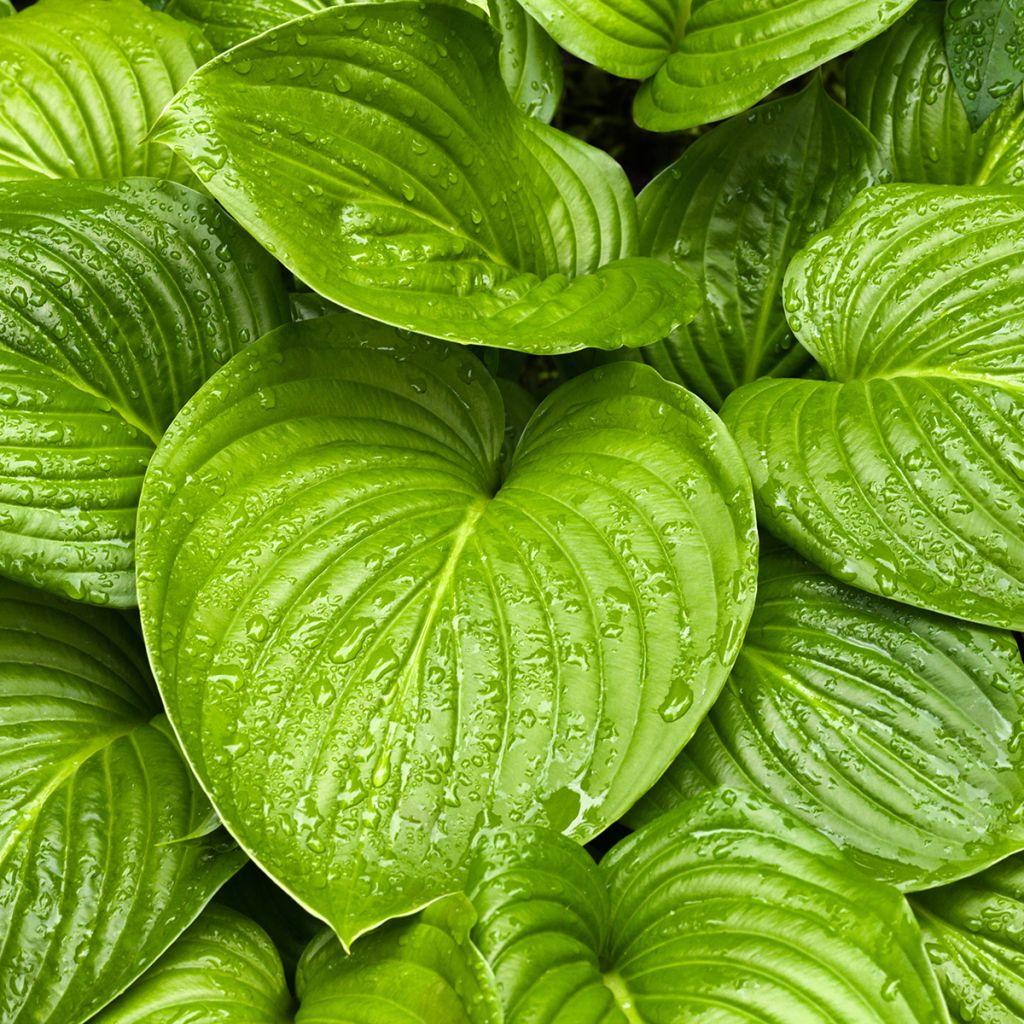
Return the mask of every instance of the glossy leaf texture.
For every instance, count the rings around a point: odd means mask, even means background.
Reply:
[[[293,1024],[292,1001],[280,957],[268,935],[260,927],[240,913],[213,903],[150,969],[123,994],[95,1018],[90,1024],[267,1024]]]
[[[213,904],[149,971],[90,1024],[362,1024],[502,1024],[501,1010],[488,966],[468,937],[476,915],[464,896],[456,895],[428,908],[414,918],[389,924],[361,940],[348,956],[333,935],[324,929],[305,949],[296,975],[297,1000],[292,998],[279,954],[266,932],[243,914]]]
[[[639,126],[656,131],[675,131],[722,119],[750,107],[784,83],[875,37],[913,5],[911,0],[737,0],[521,0],[524,6],[562,47],[618,76],[645,80],[635,100],[634,115]]]
[[[607,155],[532,119],[517,108],[496,74],[497,39],[482,17],[451,5],[398,2],[341,6],[276,29],[215,59],[195,75],[163,116],[155,136],[184,156],[228,210],[302,280],[333,302],[386,323],[454,341],[546,353],[650,344],[693,316],[699,302],[694,284],[660,261],[636,256],[636,205],[623,170]]]
[[[275,264],[210,200],[176,183],[134,178],[116,183],[67,181],[0,184],[0,573],[87,602],[125,607],[135,603],[134,550],[136,508],[145,469],[156,442],[179,409],[204,380],[242,346],[288,318],[287,298]]]
[[[1024,182],[1024,104],[1021,89],[1014,90],[978,131],[973,131],[953,80],[945,50],[943,30],[944,4],[923,0],[891,29],[859,50],[849,62],[846,74],[847,104],[850,111],[864,123],[879,140],[888,170],[896,181],[958,185],[1018,185]]]
[[[920,923],[928,951],[954,1019],[965,1024],[1017,1024],[1024,1016],[1024,858],[1015,856],[972,878],[915,896],[912,903]]]
[[[868,1024],[938,1023],[949,1020],[911,911],[897,890],[864,877],[825,839],[759,796],[724,788],[694,798],[617,845],[597,867],[585,852],[553,833],[523,828],[494,836],[472,866],[470,893],[480,915],[472,937],[491,964],[509,1024],[655,1024],[662,1021],[777,1022]]]
[[[874,181],[875,143],[861,125],[827,96],[817,79],[802,92],[738,116],[698,138],[677,161],[655,178],[639,197],[642,251],[671,263],[698,283],[705,300],[695,319],[658,344],[643,350],[643,357],[668,379],[690,388],[716,408],[733,389],[762,376],[799,375],[814,363],[789,330],[782,303],[782,280],[791,256],[812,236],[832,222],[859,191]]]
[[[976,189],[891,185],[863,192],[838,222],[793,259],[783,289],[791,328],[831,377],[831,381],[761,380],[732,393],[722,410],[744,453],[753,476],[760,519],[769,529],[835,577],[882,596],[983,624],[1018,629],[1024,627],[1024,539],[1019,528],[1024,492],[1024,316],[1019,297],[1024,267],[1016,256],[1024,240],[1024,194],[1015,189]]]
[[[281,329],[240,354],[199,393],[169,430],[148,473],[140,513],[140,591],[148,645],[173,722],[222,819],[259,864],[348,941],[382,921],[414,910],[461,885],[469,843],[482,825],[520,820],[549,825],[585,842],[618,818],[664,771],[716,697],[736,656],[754,602],[756,545],[749,479],[733,442],[704,403],[637,363],[619,363],[575,379],[551,396],[532,417],[501,480],[505,417],[496,383],[470,352],[347,316],[312,320]]]
[[[132,982],[187,927],[218,888],[242,864],[242,854],[221,835],[195,841],[175,842],[202,822],[210,807],[184,762],[160,708],[138,633],[120,613],[72,604],[8,581],[0,581],[0,1018],[8,1024],[80,1024]]]
[[[563,75],[560,50],[535,20],[529,16],[516,0],[489,0],[489,11],[493,25],[501,34],[500,68],[508,90],[515,101],[523,110],[545,122],[550,122],[562,93]],[[199,25],[218,50],[226,50],[287,21],[335,6],[345,6],[345,0],[199,0],[173,0],[168,6],[168,12]],[[487,9],[487,0],[466,0]],[[379,3],[392,0],[374,0]]]
[[[144,140],[161,111],[212,51],[200,32],[165,15],[142,7],[136,0],[41,0],[14,17],[0,21],[0,180],[51,178],[117,178],[139,174],[184,181],[193,180],[187,165],[164,147],[148,145]]]
[[[898,605],[837,582],[781,548],[761,555],[757,605],[739,657],[721,696],[673,766],[630,814],[630,823],[644,823],[709,787],[724,785],[757,788],[835,842],[867,874],[905,890],[928,888],[972,874],[1024,847],[1024,751],[1021,740],[1024,711],[1024,666],[1013,635]]]
[[[944,27],[947,53],[958,91],[973,128],[977,128],[1000,107],[1006,97],[1024,85],[1024,4],[1019,0],[950,0],[946,8]]]

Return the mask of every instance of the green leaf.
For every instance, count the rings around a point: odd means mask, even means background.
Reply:
[[[1024,847],[1024,750],[1020,740],[1024,715],[1024,669],[1014,636],[898,605],[845,586],[783,549],[762,554],[756,607],[740,655],[724,691],[680,757],[630,815],[630,824],[646,822],[704,789],[718,785],[756,787],[834,841],[867,874],[905,890],[927,888],[971,874]]]
[[[835,577],[877,594],[979,623],[1024,629],[1024,538],[1019,527],[1024,500],[1024,312],[1019,301],[1024,269],[1017,255],[1024,244],[1024,194],[1020,190],[891,185],[865,191],[831,229],[814,240],[790,265],[784,291],[791,328],[829,374],[830,381],[763,380],[732,393],[721,413],[743,449],[754,480],[760,519],[769,529]]]
[[[876,36],[914,4],[912,0],[726,0],[520,0],[561,47],[617,76],[646,80],[635,98],[634,115],[639,126],[656,131],[675,131],[717,120],[748,108],[781,85]]]
[[[0,579],[0,1019],[11,1024],[79,1024],[125,989],[189,925],[216,890],[244,862],[241,854],[221,836],[188,843],[171,842],[196,828],[210,808],[181,756],[154,691],[138,633],[121,614],[72,604]]]
[[[692,389],[716,408],[734,388],[765,375],[800,375],[813,361],[788,330],[782,300],[782,279],[791,256],[814,234],[836,219],[855,194],[873,181],[875,143],[859,124],[826,95],[818,78],[800,93],[739,116],[703,135],[647,187],[639,198],[642,251],[671,263],[697,282],[706,300],[694,321],[642,354],[667,378]]]
[[[264,869],[332,926],[346,943],[383,920],[412,911],[461,885],[469,844],[481,825],[521,820],[546,824],[585,842],[618,818],[663,772],[717,696],[738,650],[754,599],[756,538],[747,473],[730,437],[703,403],[639,363],[618,363],[575,379],[551,396],[530,420],[504,479],[499,479],[506,419],[496,384],[470,352],[345,316],[321,318],[282,328],[240,354],[195,397],[165,436],[147,476],[140,512],[140,593],[148,645],[172,719],[225,824]]]
[[[617,845],[598,866],[561,837],[532,828],[495,835],[481,850],[472,870],[470,893],[480,918],[472,936],[492,966],[504,1006],[506,1024],[654,1024],[667,1021],[796,1022],[803,1024],[937,1024],[949,1020],[911,911],[897,890],[864,877],[826,839],[758,796],[725,788],[694,798]]]
[[[115,183],[64,181],[0,184],[0,572],[9,577],[89,602],[126,606],[135,603],[134,550],[136,507],[145,469],[156,442],[177,411],[205,379],[243,345],[287,319],[287,300],[275,264],[210,200],[174,183],[136,179]]]
[[[0,0],[0,18],[12,15],[16,13],[11,0]]]
[[[1024,5],[1018,0],[949,0],[946,6],[944,29],[949,62],[956,85],[972,127],[976,129],[997,110],[1006,98],[1024,84]]]
[[[954,1019],[965,1024],[1018,1024],[1024,1014],[1024,857],[1011,857],[974,878],[915,896],[912,903],[918,917],[929,953]]]
[[[184,156],[227,209],[302,280],[333,302],[387,323],[454,341],[548,353],[652,343],[693,315],[699,302],[694,284],[660,261],[636,256],[636,205],[623,170],[607,155],[528,117],[515,106],[494,70],[497,60],[497,39],[483,20],[462,8],[399,1],[334,8],[272,31],[215,59],[198,72],[164,114],[154,136]]]
[[[1024,179],[1024,104],[1021,90],[1016,90],[978,132],[973,131],[956,89],[946,56],[943,32],[943,5],[928,1],[919,3],[890,30],[861,49],[849,62],[846,76],[848,109],[879,139],[889,171],[897,181],[943,184],[1020,184]]]
[[[235,911],[214,903],[128,991],[101,1013],[89,1024],[182,1024],[226,1022],[233,1024],[292,1024],[292,1000],[286,981],[280,957],[268,935],[255,923]]]
[[[196,29],[143,7],[137,0],[40,0],[14,18],[0,21],[0,180],[50,178],[117,178],[139,174],[188,182],[192,177],[188,167],[164,148],[144,142],[158,115],[197,67],[213,55],[208,43]]]

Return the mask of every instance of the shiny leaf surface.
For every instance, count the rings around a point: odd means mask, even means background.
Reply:
[[[954,1020],[968,1024],[1017,1024],[1024,1014],[1024,858],[1017,855],[972,878],[916,896],[912,903],[921,925],[926,944]]]
[[[287,318],[287,298],[274,263],[209,200],[180,185],[144,178],[114,183],[68,181],[12,183],[0,186],[0,573],[80,600],[123,607],[135,603],[134,550],[136,507],[146,465],[164,428],[200,384],[238,349]]]
[[[120,613],[77,605],[0,580],[0,1018],[7,1024],[79,1024],[108,1002],[148,967],[197,915],[216,890],[243,863],[241,854],[221,836],[175,843],[203,821],[210,807],[177,749],[152,684],[139,634]]]
[[[911,0],[723,0],[521,0],[524,6],[562,47],[618,76],[646,80],[635,100],[634,115],[639,126],[657,131],[674,131],[714,121],[746,109],[784,83],[873,38],[913,5]]]
[[[450,5],[395,2],[340,6],[277,29],[222,55],[197,73],[163,116],[155,136],[185,156],[210,190],[247,229],[314,290],[346,307],[387,323],[450,340],[546,353],[650,344],[693,316],[699,302],[694,284],[660,261],[636,256],[636,205],[623,170],[606,154],[530,118],[517,108],[497,74],[497,38],[480,15]]]
[[[315,319],[281,329],[240,354],[198,394],[167,433],[147,476],[140,516],[140,587],[147,642],[172,719],[225,824],[264,868],[349,942],[380,921],[414,910],[461,884],[471,837],[487,822],[537,821],[587,841],[619,816],[660,776],[717,696],[739,647],[753,602],[756,539],[748,477],[732,441],[704,404],[638,363],[619,363],[575,379],[543,403],[528,425],[501,480],[505,417],[497,385],[470,352],[346,316]]]
[[[597,867],[584,852],[553,833],[528,828],[499,834],[480,853],[471,871],[471,895],[480,915],[473,937],[491,964],[510,1024],[658,1024],[668,1021],[874,1024],[935,1023],[949,1021],[910,908],[896,890],[863,877],[827,840],[760,797],[725,788],[695,798],[618,844]]]
[[[1024,242],[1024,194],[1015,189],[971,189],[893,185],[865,191],[836,224],[795,257],[786,278],[785,302],[792,329],[832,379],[827,381],[764,380],[734,391],[723,408],[723,418],[735,433],[753,474],[760,518],[768,528],[834,576],[873,593],[984,624],[1019,629],[1024,627],[1024,537],[1020,529],[1024,492],[1024,313],[1019,299],[1024,267],[1016,256]]]
[[[186,164],[164,148],[143,142],[158,115],[198,66],[213,54],[200,32],[159,12],[144,9],[136,0],[40,0],[17,15],[0,22],[0,180],[44,177],[113,178],[140,174],[189,182],[193,178]]]
[[[783,549],[762,555],[756,608],[739,657],[722,695],[674,765],[630,814],[631,823],[646,822],[706,788],[721,785],[756,787],[837,843],[866,874],[905,889],[924,889],[971,874],[1024,847],[1024,751],[1020,741],[1024,707],[1024,664],[1012,635],[897,605],[837,582]]]
[[[706,300],[694,320],[663,342],[642,351],[645,359],[667,378],[692,389],[716,408],[733,389],[762,376],[798,375],[813,363],[806,349],[796,343],[786,321],[782,299],[782,279],[791,257],[809,238],[834,220],[856,193],[873,181],[874,141],[853,118],[827,97],[818,79],[798,95],[756,108],[703,135],[645,189],[639,199],[642,251],[671,263],[697,282]]]
[[[973,131],[955,85],[946,56],[943,29],[943,4],[925,0],[884,34],[865,46],[850,60],[846,75],[848,108],[881,142],[887,166],[896,181],[943,184],[1021,184],[1024,180],[1024,105],[1020,88],[1012,92],[980,130]]]

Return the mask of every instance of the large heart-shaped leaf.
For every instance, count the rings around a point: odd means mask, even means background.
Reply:
[[[532,115],[549,122],[555,111],[564,85],[560,51],[536,21],[522,8],[517,0],[488,0],[493,25],[501,32],[501,72],[510,93],[520,107]],[[219,50],[225,50],[292,19],[357,0],[172,0],[167,9],[171,13],[200,25],[207,36]],[[488,7],[486,0],[467,0],[484,8]]]
[[[1015,90],[979,131],[973,131],[957,91],[946,56],[943,28],[944,5],[925,0],[887,32],[861,49],[848,64],[846,78],[848,107],[879,139],[889,169],[896,181],[943,184],[1021,184],[1024,180],[1024,107],[1021,90]]]
[[[674,765],[631,813],[631,823],[648,821],[692,795],[715,785],[756,786],[837,843],[867,874],[905,889],[927,888],[971,874],[1024,847],[1024,748],[1021,739],[1024,716],[1024,664],[1012,635],[907,608],[838,583],[797,557],[779,549],[761,555],[757,605],[739,657],[722,695]]]
[[[414,910],[460,885],[471,837],[487,822],[538,821],[586,841],[621,815],[664,771],[717,696],[738,650],[754,599],[756,539],[747,474],[730,437],[703,403],[639,363],[619,363],[576,379],[550,397],[531,419],[502,480],[504,417],[497,385],[470,352],[346,316],[314,319],[280,329],[236,357],[186,407],[164,439],[147,476],[140,512],[140,594],[149,648],[172,720],[223,821],[262,866],[349,942],[379,921]]]
[[[945,6],[945,41],[950,64],[958,91],[973,128],[977,128],[996,111],[1011,92],[1019,91],[1024,81],[1024,6],[1017,0],[953,0]]]
[[[163,116],[155,135],[186,157],[214,195],[300,278],[327,298],[384,322],[455,341],[545,353],[652,343],[692,316],[699,302],[694,284],[660,261],[636,256],[636,205],[623,170],[607,155],[532,119],[517,108],[497,74],[497,38],[480,16],[452,5],[397,2],[340,6],[280,27],[215,59],[195,75]]]
[[[862,126],[827,96],[818,78],[800,93],[735,118],[699,138],[640,195],[641,250],[669,262],[697,281],[706,301],[694,320],[642,354],[666,377],[685,385],[716,407],[732,389],[762,376],[798,375],[813,363],[806,349],[796,343],[787,325],[782,300],[782,279],[791,256],[813,235],[833,221],[858,191],[872,183],[876,144]]]
[[[657,131],[672,131],[700,125],[743,111],[784,83],[861,44],[883,31],[914,4],[912,0],[735,0],[519,0],[563,48],[619,76],[646,80],[636,97],[634,116],[640,126]]]
[[[61,181],[0,185],[0,573],[88,602],[126,606],[135,602],[134,549],[136,506],[146,465],[164,428],[201,383],[242,346],[288,318],[287,299],[275,264],[209,200],[178,184],[136,179],[115,183]]]
[[[104,178],[144,175],[187,181],[193,177],[186,164],[163,148],[143,141],[160,112],[193,73],[213,52],[199,31],[158,12],[147,10],[135,0],[40,0],[16,17],[0,20],[0,179],[51,177]]]
[[[394,922],[360,941],[347,956],[334,936],[326,930],[309,944],[302,958],[296,979],[297,1010],[288,987],[277,950],[263,930],[241,914],[214,904],[137,983],[91,1024],[208,1024],[215,1021],[239,1024],[501,1024],[501,1010],[488,966],[468,938],[476,915],[464,896],[457,895],[435,904],[411,921]]]
[[[954,1019],[965,1024],[1017,1024],[1024,1016],[1024,858],[1017,856],[1008,859],[974,878],[915,896],[913,902],[929,953]]]
[[[160,707],[138,633],[120,613],[87,608],[0,579],[0,1018],[7,1024],[79,1024],[125,989],[191,922],[218,888],[245,860],[222,834],[181,842],[205,820],[210,807],[181,756]]]
[[[722,409],[751,466],[761,521],[810,560],[858,587],[914,605],[995,626],[1024,629],[1024,442],[1024,307],[1019,299],[1024,278],[1024,194],[1015,189],[892,186],[865,191],[835,225],[795,258],[786,278],[785,297],[791,328],[833,379],[826,381],[764,380],[734,391]]]
[[[508,1024],[657,1024],[667,1021],[784,1024],[938,1024],[949,1020],[911,911],[897,890],[862,876],[827,840],[760,797],[727,788],[696,797],[622,842],[596,867],[585,852],[553,833],[524,828],[495,836],[473,864],[470,893],[480,915],[473,938],[492,965]]]

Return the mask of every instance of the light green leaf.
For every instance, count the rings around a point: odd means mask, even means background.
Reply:
[[[121,614],[75,605],[0,579],[0,1018],[7,1024],[80,1024],[137,978],[192,921],[216,890],[245,860],[222,835],[189,843],[170,842],[197,827],[210,807],[180,755],[155,693],[138,633]]]
[[[826,95],[818,78],[800,93],[739,116],[703,135],[645,189],[639,200],[642,251],[671,263],[697,282],[706,301],[692,323],[678,329],[670,338],[643,351],[644,358],[666,377],[695,391],[716,408],[734,388],[762,376],[800,375],[813,361],[788,330],[782,300],[782,279],[792,254],[839,215],[856,193],[874,181],[875,144],[863,127]]]
[[[955,87],[945,53],[942,4],[924,0],[890,30],[861,49],[849,62],[846,75],[848,108],[880,141],[888,168],[896,181],[943,184],[1021,184],[1024,179],[1024,107],[1021,90],[1014,91],[979,131],[973,132]]]
[[[756,538],[747,475],[732,441],[705,404],[638,363],[619,363],[575,379],[551,396],[530,420],[503,480],[500,472],[506,419],[496,384],[470,352],[347,316],[321,318],[282,328],[240,354],[197,395],[168,432],[147,475],[140,517],[141,598],[148,645],[175,725],[223,820],[260,865],[349,942],[384,919],[411,912],[461,885],[469,843],[482,824],[521,821],[547,824],[585,842],[618,818],[663,772],[717,696],[738,650],[754,599]]]
[[[786,277],[785,296],[791,327],[832,379],[828,381],[764,380],[734,391],[723,408],[723,418],[735,433],[753,475],[760,519],[767,527],[833,576],[866,590],[920,607],[994,626],[1024,628],[1024,535],[1020,530],[1024,491],[1024,309],[1019,302],[1024,270],[1018,254],[1024,243],[1024,194],[1017,189],[920,187],[892,184],[864,192],[837,223],[795,258]]]
[[[213,54],[200,32],[161,13],[148,10],[136,0],[40,0],[15,17],[0,22],[0,179],[75,178],[117,178],[140,174],[188,182],[192,177],[187,166],[164,148],[143,142],[159,114],[197,67]]]
[[[528,117],[516,107],[496,74],[497,39],[482,19],[461,8],[400,2],[337,7],[277,29],[217,58],[195,75],[162,118],[155,135],[186,157],[214,195],[297,276],[326,298],[384,322],[449,340],[545,353],[652,343],[692,316],[699,302],[694,284],[660,261],[636,256],[636,210],[625,174],[609,156]]]
[[[287,299],[275,264],[212,201],[180,185],[135,178],[117,183],[66,181],[0,184],[0,573],[78,599],[124,607],[135,603],[134,552],[136,506],[146,465],[163,430],[199,385],[237,350],[287,318]]]
[[[948,0],[944,27],[947,53],[955,82],[972,127],[976,129],[995,112],[1013,91],[1019,92],[1024,81],[1024,7],[1019,0]]]
[[[646,80],[635,98],[634,115],[639,126],[656,131],[675,131],[717,120],[748,108],[786,82],[875,37],[913,5],[912,0],[654,0],[520,0],[560,46],[618,76]]]
[[[758,788],[836,842],[865,873],[905,890],[927,888],[971,874],[1024,847],[1024,749],[1021,744],[1024,715],[1024,669],[1014,636],[894,604],[837,582],[793,554],[780,550],[761,554],[757,604],[740,655],[724,691],[678,760],[630,814],[630,824],[646,822],[706,788],[723,785]]]
[[[472,936],[492,966],[509,1024],[656,1024],[669,1021],[714,1021],[718,1024],[796,1024],[939,1024],[949,1020],[911,911],[898,891],[862,876],[826,839],[758,796],[725,788],[694,798],[617,845],[598,866],[561,837],[538,829],[519,829],[495,836],[481,850],[471,872],[471,897],[481,916]]]
[[[16,13],[11,0],[0,0],[0,18],[12,15]]]
[[[524,11],[517,0],[465,0],[490,12],[493,25],[501,34],[500,68],[508,90],[518,105],[528,113],[546,122],[550,122],[562,93],[563,76],[560,50],[535,21]],[[199,25],[218,50],[225,50],[292,19],[359,0],[170,0],[169,12]],[[380,3],[392,0],[367,0]]]
[[[214,903],[128,991],[94,1019],[91,1024],[268,1024],[292,1024],[292,998],[277,950],[265,932],[255,923],[235,911]]]
[[[914,897],[912,904],[921,926],[927,948],[954,1020],[967,1024],[1017,1024],[1024,1016],[1024,858],[1017,855],[973,878]]]

